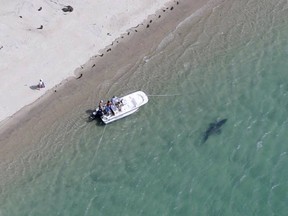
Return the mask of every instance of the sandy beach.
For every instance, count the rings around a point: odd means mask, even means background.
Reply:
[[[131,28],[141,25],[143,20],[156,11],[176,1],[162,0],[155,1],[147,0],[143,1],[138,0],[132,2],[128,0],[114,1],[111,0],[107,1],[50,1],[39,0],[27,1],[12,1],[8,3],[5,1],[1,0],[0,20],[0,69],[1,75],[0,100],[0,122],[6,121],[16,112],[25,106],[33,102],[43,95],[50,89],[59,84],[68,77],[75,77],[75,72],[77,68],[81,69],[86,62],[93,56],[98,55],[100,56],[109,51],[104,49],[110,44],[116,43],[116,39],[128,33]],[[40,90],[36,88],[40,78],[43,79],[46,87]]]
[[[125,62],[134,57],[135,53],[140,57],[146,47],[157,46],[161,38],[171,30],[177,21],[183,19],[182,11],[189,15],[209,1],[201,2],[197,0],[190,3],[185,1],[165,0],[154,2],[149,0],[136,2],[129,4],[129,0],[114,4],[111,8],[111,3],[106,1],[98,1],[94,3],[87,2],[82,4],[76,3],[72,11],[64,12],[64,8],[69,8],[72,3],[45,3],[40,0],[34,0],[31,4],[23,1],[10,3],[5,8],[1,8],[0,39],[0,68],[2,79],[0,95],[0,128],[4,131],[4,127],[18,115],[22,115],[26,110],[30,110],[35,104],[31,104],[47,94],[54,92],[67,81],[73,79],[79,80],[83,75],[88,76],[89,72],[97,70],[100,75],[99,65],[110,65],[111,60],[105,60],[108,54],[119,57],[123,52],[118,44],[125,46]],[[132,36],[134,37],[139,34],[137,45],[130,45]],[[39,79],[43,79],[46,87],[41,89],[37,88]],[[102,8],[101,13],[95,14],[93,10],[86,10],[90,8]],[[15,27],[8,26],[12,22],[17,22]],[[41,23],[47,23],[41,28],[36,27]],[[189,4],[189,8],[185,9],[185,4]],[[92,26],[98,30],[91,30]],[[23,112],[17,113],[21,108]],[[85,16],[80,13],[85,11]],[[105,80],[104,76],[99,80]],[[164,29],[164,25],[169,26]],[[148,42],[147,37],[151,37]],[[98,61],[102,59],[103,63]]]
[[[7,121],[2,121],[2,126],[0,129],[0,134],[1,158],[2,168],[6,166],[10,161],[31,150],[33,146],[37,148],[37,140],[41,139],[57,119],[65,117],[71,110],[84,120],[87,116],[84,111],[94,108],[99,98],[106,98],[115,93],[123,94],[124,87],[120,92],[113,88],[113,83],[115,83],[124,76],[129,76],[129,71],[133,70],[133,66],[137,63],[141,62],[145,63],[145,56],[157,49],[162,40],[181,23],[184,19],[202,8],[208,1],[195,0],[195,1],[184,0],[179,2],[175,1],[170,2],[166,7],[159,10],[145,19],[138,27],[131,28],[114,41],[114,44],[107,47],[99,52],[95,50],[91,58],[79,68],[74,64],[74,68],[70,65],[71,71],[65,75],[61,74],[57,79],[54,79],[54,87],[44,75],[38,76],[34,79],[35,73],[29,76],[30,83],[25,87],[25,92],[20,85],[19,91],[23,90],[22,96],[28,94],[27,99],[20,100],[18,108],[24,107]],[[39,77],[48,80],[47,84],[46,94],[42,90],[31,90],[29,85],[35,85]],[[11,88],[5,87],[8,89],[1,91],[1,97],[12,98],[12,95],[4,94]],[[6,105],[14,105],[16,99],[6,101]],[[4,114],[2,106],[2,117],[9,115],[6,111]],[[73,71],[74,76],[66,77]],[[37,102],[31,102],[38,98]],[[13,93],[17,94],[16,89]],[[125,91],[131,91],[131,88]],[[6,180],[10,179],[6,176]]]
[[[158,1],[154,4],[148,0],[144,3],[136,2],[128,9],[126,7],[129,1],[125,1],[125,5],[110,15],[114,18],[108,18],[108,13],[104,18],[100,14],[101,20],[97,21],[97,25],[102,25],[101,35],[98,35],[97,40],[83,45],[83,49],[78,48],[84,40],[85,34],[72,35],[72,39],[64,47],[62,43],[71,32],[60,37],[60,34],[64,34],[68,27],[63,23],[63,31],[55,31],[59,24],[56,17],[51,24],[49,32],[21,28],[26,31],[25,38],[20,40],[22,34],[15,39],[8,39],[8,34],[14,31],[14,35],[22,32],[14,28],[9,29],[3,23],[8,23],[15,18],[15,12],[4,13],[4,8],[0,11],[4,20],[0,26],[1,30],[6,28],[7,33],[1,31],[0,38],[5,38],[10,47],[6,47],[1,39],[0,62],[0,69],[2,77],[2,82],[0,94],[0,128],[2,132],[9,128],[11,130],[15,125],[19,126],[20,119],[30,119],[30,112],[34,117],[37,112],[31,109],[39,110],[39,104],[45,104],[65,95],[65,92],[71,92],[71,88],[87,86],[87,83],[97,86],[107,79],[113,76],[119,65],[127,65],[131,62],[144,58],[151,50],[156,49],[163,38],[171,31],[187,16],[192,14],[206,4],[209,0],[179,1]],[[39,13],[45,9],[41,6],[37,8],[43,2],[35,0],[35,4],[22,3],[18,5],[17,18],[19,18],[18,27],[22,25],[26,28],[28,24],[21,23],[23,18],[18,17],[20,8],[26,13],[33,8]],[[120,14],[127,19],[128,14],[124,14],[123,10],[129,11],[137,17],[136,21],[130,18],[126,25],[111,27],[116,14]],[[63,13],[64,4],[59,4],[56,9],[60,11],[58,16],[63,16],[65,20],[70,16],[74,16],[71,23],[76,26],[77,18],[76,11]],[[101,6],[105,12],[110,11],[109,3],[100,1],[95,6]],[[44,79],[46,88],[40,90],[36,87],[40,78]],[[11,3],[6,9],[12,10],[16,3]],[[144,5],[146,10],[141,10],[140,14],[136,13]],[[52,30],[59,33],[50,37]],[[30,18],[30,27],[36,21]],[[89,33],[90,40],[95,35]],[[41,43],[37,43],[40,37],[42,39]],[[48,46],[58,47],[56,50]],[[48,17],[43,16],[43,21]],[[30,42],[31,38],[36,40]],[[150,5],[146,9],[146,4]],[[13,14],[13,19],[9,14]],[[96,15],[95,19],[100,18]],[[106,29],[103,24],[107,25]]]

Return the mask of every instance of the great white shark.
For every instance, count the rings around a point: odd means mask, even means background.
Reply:
[[[208,136],[215,134],[219,134],[221,131],[221,127],[226,123],[227,119],[221,119],[223,120],[216,121],[212,123],[211,122],[208,128],[205,132],[203,138],[203,143],[210,137]]]

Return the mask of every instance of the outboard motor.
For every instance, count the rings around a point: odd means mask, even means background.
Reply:
[[[100,109],[96,111],[95,109],[94,113],[93,111],[89,117],[89,121],[92,121],[99,117],[101,117],[103,115],[103,111]]]
[[[92,121],[96,119],[96,111],[95,111],[91,113],[89,117],[89,121]]]
[[[96,117],[100,117],[103,116],[103,111],[100,109],[95,112],[93,112],[93,115],[95,113]]]

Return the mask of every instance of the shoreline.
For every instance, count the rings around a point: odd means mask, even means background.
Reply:
[[[127,0],[116,2],[111,0],[105,1],[87,1],[84,3],[80,3],[74,0],[70,1],[71,6],[71,11],[64,12],[65,4],[53,1],[34,0],[33,2],[11,2],[0,9],[0,69],[2,77],[2,81],[0,96],[0,127],[5,124],[13,115],[25,106],[34,102],[51,89],[57,86],[70,77],[77,77],[78,68],[82,68],[90,58],[96,54],[101,55],[106,52],[106,48],[118,38],[125,34],[132,28],[142,22],[148,15],[153,14],[157,10],[173,3],[176,0],[160,0],[155,2],[148,0],[140,1],[136,1],[132,4]],[[40,79],[43,79],[47,88],[39,90],[35,89]]]
[[[7,164],[15,158],[17,158],[25,152],[29,152],[37,143],[49,128],[60,118],[67,120],[67,112],[77,112],[79,122],[79,115],[84,115],[86,109],[94,109],[96,100],[110,96],[115,93],[111,86],[124,74],[132,70],[134,65],[144,61],[145,57],[155,51],[161,42],[170,32],[175,30],[180,23],[187,18],[206,5],[209,1],[196,0],[192,2],[188,0],[183,0],[177,5],[171,5],[164,11],[161,9],[144,20],[145,25],[139,26],[137,33],[133,28],[131,33],[120,42],[115,45],[111,51],[105,53],[103,58],[97,57],[93,57],[81,68],[76,71],[81,78],[69,77],[43,95],[33,103],[26,106],[14,115],[5,125],[0,128],[1,164],[1,170]],[[121,95],[133,89],[123,90]]]

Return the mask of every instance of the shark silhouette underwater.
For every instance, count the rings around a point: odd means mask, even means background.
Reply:
[[[211,122],[208,128],[205,132],[203,136],[203,143],[206,142],[209,137],[210,136],[214,134],[219,134],[221,133],[221,129],[224,124],[226,123],[227,119],[221,119],[223,120],[216,121],[212,123]]]

